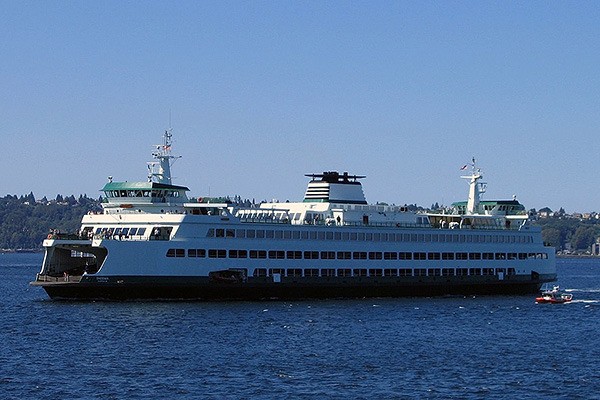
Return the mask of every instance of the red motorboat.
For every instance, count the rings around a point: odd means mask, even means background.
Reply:
[[[572,300],[573,295],[561,292],[558,286],[554,286],[551,290],[546,290],[542,292],[540,296],[536,298],[536,303],[543,303],[560,304],[568,302]]]

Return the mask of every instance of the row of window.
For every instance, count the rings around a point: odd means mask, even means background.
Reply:
[[[174,190],[106,190],[105,193],[106,197],[112,198],[115,197],[179,197],[182,192]]]
[[[515,275],[515,268],[422,268],[410,269],[406,268],[392,269],[386,269],[342,268],[336,269],[330,268],[316,269],[309,269],[291,268],[287,269],[275,268],[268,269],[264,268],[256,268],[253,273],[253,277],[263,277],[277,275],[291,277],[358,277],[393,277],[398,276],[402,277],[409,276],[481,276],[499,275],[501,274],[508,275]]]
[[[228,238],[270,239],[321,240],[356,241],[408,242],[436,242],[459,243],[532,243],[533,239],[531,235],[483,234],[445,233],[377,233],[369,232],[301,230],[280,230],[258,229],[220,229],[210,228],[207,233],[207,237]]]
[[[187,249],[187,257],[214,258],[232,258],[237,259],[241,258],[262,259],[293,259],[350,260],[511,260],[548,259],[548,253],[500,253],[486,252],[482,253],[474,252],[384,252],[344,251],[309,251],[259,250]],[[167,257],[186,257],[186,249],[180,248],[169,248],[166,254]]]
[[[101,235],[109,235],[136,236],[143,236],[146,231],[146,227],[135,228],[137,227],[129,228],[122,228],[116,227],[118,228],[97,228],[95,232],[96,235],[100,234]]]

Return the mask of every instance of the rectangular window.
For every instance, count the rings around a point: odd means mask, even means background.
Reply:
[[[269,275],[272,276],[275,274],[278,274],[282,276],[285,276],[285,270],[280,268],[272,268],[274,269],[269,269]]]
[[[441,270],[439,269],[428,269],[428,275],[431,276],[441,276]]]
[[[454,269],[447,268],[443,268],[445,269],[442,269],[442,275],[445,276],[454,276]]]
[[[412,253],[408,252],[400,252],[399,255],[399,259],[402,260],[411,260],[412,258]]]
[[[472,260],[477,260],[481,259],[481,253],[469,253],[469,259]]]
[[[456,275],[459,276],[467,276],[468,274],[468,269],[466,268],[460,268],[456,269]]]
[[[304,272],[304,276],[307,277],[318,277],[319,275],[319,270],[317,269],[305,269]]]
[[[429,253],[427,254],[428,258],[428,260],[440,260],[440,253],[435,252],[433,253]]]
[[[353,259],[366,260],[367,258],[367,253],[365,252],[353,252]]]
[[[352,259],[352,253],[348,251],[339,251],[341,252],[337,252],[337,258],[340,259],[347,260]]]
[[[268,253],[268,258],[271,259],[284,259],[285,257],[285,251],[281,250],[270,250]]]
[[[352,276],[351,269],[338,269],[338,277],[348,277]]]
[[[369,269],[369,276],[374,277],[379,277],[383,276],[383,270],[381,269]]]
[[[264,268],[258,268],[254,270],[253,275],[255,277],[266,277],[267,275],[267,270]]]
[[[381,260],[382,258],[382,253],[380,252],[369,252],[368,255],[370,260]]]
[[[335,252],[331,251],[322,251],[321,254],[321,259],[335,259]]]
[[[287,251],[287,255],[286,258],[289,259],[302,259],[302,252],[300,251]]]
[[[469,269],[469,273],[470,275],[474,275],[476,276],[481,275],[481,269],[479,268],[471,268]]]
[[[468,258],[468,253],[460,252],[458,253],[456,253],[456,260],[467,260]]]
[[[506,258],[506,253],[495,253],[495,259],[498,260],[505,260]]]
[[[302,269],[294,268],[296,269],[287,269],[287,276],[290,277],[301,277],[302,275]]]
[[[229,250],[229,258],[247,258],[247,250]]]
[[[398,274],[398,270],[396,269],[384,269],[384,276],[389,277],[397,276]]]
[[[445,253],[442,253],[442,260],[454,260],[454,253],[447,252],[443,252]]]
[[[416,260],[426,260],[427,258],[426,253],[422,252],[417,252],[413,253],[413,259]]]
[[[482,256],[483,259],[486,260],[493,260],[494,258],[494,253],[483,253]]]
[[[412,270],[410,269],[400,269],[398,270],[399,276],[412,276]]]
[[[259,259],[265,259],[267,258],[267,254],[265,250],[250,250],[249,254],[250,256],[250,258]]]
[[[355,277],[366,277],[367,275],[367,269],[354,269],[353,272]]]
[[[384,259],[387,260],[397,260],[398,258],[398,254],[395,252],[384,252]]]
[[[425,269],[414,269],[414,276],[426,276],[427,274],[427,270]]]
[[[244,238],[246,237],[245,233],[247,232],[243,229],[237,229],[235,233],[235,236],[238,238]]]
[[[222,249],[209,249],[208,254],[209,258],[226,258],[227,254],[226,250]]]
[[[251,238],[252,239],[256,237],[256,233],[255,230],[251,229],[247,229],[249,230],[246,230],[246,234],[247,238]]]
[[[321,269],[321,276],[324,277],[334,277],[336,272],[336,270],[335,269],[331,269],[327,268],[329,269]]]
[[[304,259],[319,259],[319,252],[315,251],[304,251]]]

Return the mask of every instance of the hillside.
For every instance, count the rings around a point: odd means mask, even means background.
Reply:
[[[78,230],[82,216],[91,211],[99,211],[101,199],[93,199],[81,194],[77,199],[73,195],[64,197],[60,195],[51,200],[44,198],[36,200],[34,193],[22,196],[10,195],[0,198],[0,250],[15,250],[19,249],[36,250],[41,250],[41,243],[51,229],[58,229],[63,232],[74,232]],[[569,215],[562,212],[551,213],[546,207],[537,212],[530,210],[534,224],[540,225],[542,229],[543,240],[555,247],[559,251],[577,253],[585,253],[600,235],[600,217],[596,214],[577,214]],[[236,195],[233,199],[235,203],[242,203],[246,206],[252,205],[248,199],[243,201]]]

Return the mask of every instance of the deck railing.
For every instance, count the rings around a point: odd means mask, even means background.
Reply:
[[[52,276],[45,274],[41,274],[37,273],[36,276],[36,282],[42,282],[65,283],[79,283],[83,277],[80,275],[71,275],[67,274],[62,276]]]

